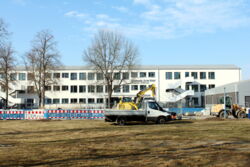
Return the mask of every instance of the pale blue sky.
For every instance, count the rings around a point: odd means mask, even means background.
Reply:
[[[235,64],[243,69],[243,79],[250,79],[250,0],[115,0],[9,0],[0,0],[0,17],[4,19],[8,24],[9,30],[13,33],[11,37],[17,55],[21,57],[30,49],[30,42],[34,37],[37,32],[43,29],[50,29],[58,42],[58,49],[62,57],[62,61],[64,65],[84,65],[82,58],[83,50],[90,45],[92,36],[99,29],[103,28],[118,31],[131,40],[138,46],[140,53],[140,64],[147,65],[164,65],[207,64]]]

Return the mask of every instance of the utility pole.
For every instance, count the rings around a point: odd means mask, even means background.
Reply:
[[[226,88],[224,86],[224,117],[226,120],[226,113],[227,115],[226,108]]]

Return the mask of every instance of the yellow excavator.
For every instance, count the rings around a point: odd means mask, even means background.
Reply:
[[[153,99],[155,96],[155,92],[156,88],[155,84],[152,84],[152,85],[148,87],[148,88],[137,93],[136,97],[135,97],[134,101],[132,101],[128,102],[123,100],[123,99],[122,97],[117,106],[117,109],[122,110],[138,110],[144,98],[145,93],[149,92],[147,91],[152,91],[152,95]]]

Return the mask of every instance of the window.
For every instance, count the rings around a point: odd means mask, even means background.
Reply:
[[[206,88],[207,90],[206,86],[207,85],[200,85],[200,92],[205,92]]]
[[[51,79],[51,73],[45,73],[45,78],[47,79]]]
[[[126,80],[127,79],[129,79],[129,73],[127,72],[123,72],[125,73],[121,73],[123,74],[122,78]]]
[[[26,74],[24,73],[19,73],[19,80],[26,80]]]
[[[105,85],[105,93],[109,92],[108,91],[108,87],[109,86]]]
[[[148,77],[153,78],[155,77],[155,72],[149,72],[148,75]]]
[[[60,78],[60,73],[53,73],[53,78]]]
[[[95,78],[95,73],[88,73],[88,80],[94,80]]]
[[[140,72],[140,78],[145,78],[146,76],[146,72]]]
[[[86,73],[81,72],[80,74],[79,72],[79,80],[86,80]]]
[[[71,93],[77,93],[77,86],[76,85],[72,85],[71,88]]]
[[[84,98],[79,98],[79,103],[84,104],[86,104],[86,99]]]
[[[189,72],[185,72],[185,77],[189,77]]]
[[[48,98],[45,99],[45,104],[52,104],[52,99]]]
[[[77,73],[71,73],[70,78],[71,76],[71,80],[77,80]]]
[[[208,75],[209,75],[209,79],[215,79],[215,72],[209,72]]]
[[[197,79],[198,77],[197,72],[192,72],[191,75],[194,79]]]
[[[53,100],[53,104],[59,104],[60,103],[60,99],[56,98],[54,99]]]
[[[96,90],[97,93],[103,93],[103,85],[97,85]]]
[[[10,79],[13,81],[17,80],[17,74],[15,73],[11,73],[10,75]]]
[[[79,92],[81,93],[86,92],[86,86],[84,85],[80,85],[79,88]]]
[[[114,73],[114,80],[120,80],[121,78],[121,73]]]
[[[62,99],[62,104],[68,104],[69,103],[69,99],[65,98]]]
[[[71,100],[71,104],[73,104],[77,103],[77,98],[72,98]]]
[[[131,90],[138,90],[138,85],[131,85]]]
[[[129,93],[129,85],[123,85],[123,92],[125,93]]]
[[[104,102],[103,98],[97,98],[97,102],[98,104],[102,104]]]
[[[131,77],[133,78],[137,78],[138,77],[138,73],[136,72],[131,72]]]
[[[54,91],[60,91],[60,86],[55,85],[53,88]]]
[[[195,105],[199,105],[199,99],[196,97],[191,98],[193,99],[194,106]]]
[[[88,104],[92,104],[95,103],[95,99],[93,98],[89,98],[88,100]]]
[[[62,87],[62,91],[68,91],[68,86],[67,85],[63,85]]]
[[[174,72],[174,79],[180,79],[181,78],[180,73],[181,72]]]
[[[88,93],[95,93],[95,86],[93,85],[88,85]]]
[[[28,80],[32,80],[34,77],[34,76],[32,73],[28,73]]]
[[[104,78],[103,73],[97,73],[97,80],[103,80]]]
[[[206,79],[206,72],[200,72],[200,79]]]
[[[156,103],[154,102],[149,102],[148,104],[149,108],[156,110],[160,110],[159,109]]]
[[[62,78],[69,78],[69,73],[62,73]]]
[[[34,86],[27,86],[27,92],[30,93],[34,93],[35,91],[34,90]]]
[[[51,91],[51,86],[45,86],[45,91]]]
[[[4,74],[2,73],[0,73],[0,79],[3,79],[4,78]],[[20,79],[19,78],[19,80],[20,80]]]
[[[140,90],[145,90],[146,89],[146,85],[140,85]]]
[[[114,91],[115,93],[119,93],[121,90],[120,91],[120,86],[118,85],[114,85]]]
[[[209,84],[209,89],[215,88],[215,85],[213,84]]]
[[[172,78],[172,72],[166,72],[166,80],[171,80]]]
[[[198,92],[198,85],[192,85],[192,90],[194,90],[194,92]]]
[[[18,92],[17,90],[18,94],[25,94],[26,93],[25,90],[18,90]]]

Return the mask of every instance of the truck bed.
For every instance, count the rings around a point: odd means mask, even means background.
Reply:
[[[105,112],[105,116],[115,116],[113,115],[120,116],[145,116],[146,112],[145,110],[106,110]]]

